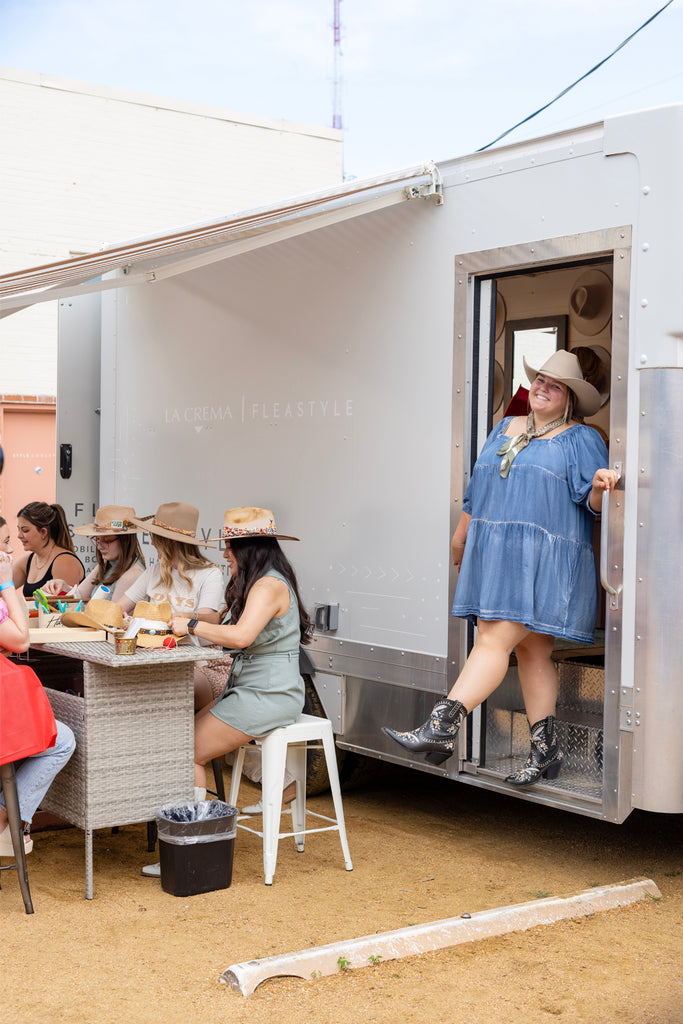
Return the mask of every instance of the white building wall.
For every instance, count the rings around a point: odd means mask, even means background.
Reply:
[[[281,198],[326,187],[342,180],[342,133],[336,130],[273,119],[251,117],[213,108],[0,67],[0,273],[44,263],[100,248],[103,244],[272,202]],[[0,320],[0,394],[56,394],[56,303],[46,303]]]

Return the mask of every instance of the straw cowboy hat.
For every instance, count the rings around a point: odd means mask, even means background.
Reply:
[[[533,382],[538,374],[543,374],[565,384],[573,393],[575,397],[575,411],[577,415],[583,417],[593,415],[601,406],[602,400],[599,391],[592,385],[584,380],[578,358],[574,353],[563,350],[558,350],[538,369],[531,368],[523,356],[524,367],[529,381]]]
[[[199,511],[196,507],[180,502],[171,502],[160,505],[154,515],[140,518],[133,518],[132,522],[144,531],[183,543],[198,545],[204,545],[203,541],[197,539],[196,535],[199,516]]]
[[[107,505],[99,508],[96,512],[94,522],[74,528],[74,534],[91,537],[124,534],[136,534],[142,532],[142,528],[133,524],[135,513],[135,508],[115,505]]]
[[[601,270],[592,269],[581,275],[573,286],[569,302],[569,312],[570,322],[581,334],[591,336],[598,334],[610,321],[612,314],[612,283],[609,277]]]
[[[82,612],[68,611],[61,616],[61,624],[68,627],[87,627],[96,629],[115,630],[124,630],[122,609],[120,604],[101,599],[92,599],[87,604]]]
[[[145,648],[161,647],[165,638],[173,635],[169,622],[173,613],[169,602],[162,602],[157,604],[141,601],[136,603],[133,613],[132,618],[142,620],[137,635],[137,646]]]
[[[255,537],[271,537],[281,540],[291,540],[298,541],[299,538],[278,533],[276,526],[273,512],[268,509],[253,507],[240,507],[226,510],[224,517],[223,538],[227,540]]]

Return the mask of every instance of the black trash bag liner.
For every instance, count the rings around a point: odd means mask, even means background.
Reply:
[[[175,845],[185,845],[211,842],[235,837],[238,808],[219,800],[191,802],[178,805],[171,805],[161,808],[156,817],[157,828],[159,839]]]

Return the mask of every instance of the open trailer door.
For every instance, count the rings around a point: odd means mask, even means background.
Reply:
[[[456,258],[452,451],[452,530],[456,525],[472,467],[492,426],[502,418],[527,381],[523,371],[522,353],[540,365],[558,348],[589,349],[602,376],[603,407],[588,422],[603,435],[610,453],[610,466],[626,473],[628,314],[630,251],[628,229],[618,229],[462,255]],[[596,526],[595,549],[599,560],[602,533],[603,561],[611,593],[602,591],[594,645],[557,640],[554,653],[560,682],[557,715],[560,742],[565,755],[563,770],[555,781],[546,780],[519,795],[526,799],[621,821],[631,810],[632,723],[627,710],[632,707],[632,688],[622,678],[622,600],[624,528],[624,492],[618,489],[609,500],[601,530]],[[488,701],[470,715],[461,743],[459,780],[509,792],[504,779],[528,754],[529,734],[514,656],[504,682]],[[608,307],[590,327],[567,315],[574,294],[587,273],[598,276],[609,296]],[[449,686],[454,680],[474,640],[474,628],[461,619],[451,619],[449,635]],[[457,578],[453,575],[450,597],[452,603]]]
[[[59,300],[59,334],[56,469],[56,500],[64,507],[70,528],[93,521],[94,514],[99,504],[100,480],[100,422],[101,302],[99,294],[89,293]],[[76,552],[87,567],[95,565],[94,547],[87,539],[75,537]]]

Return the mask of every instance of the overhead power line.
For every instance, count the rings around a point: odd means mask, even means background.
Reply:
[[[479,148],[476,152],[481,152],[491,147],[521,126],[528,122],[547,109],[573,89],[577,85],[587,78],[601,67],[630,42],[633,38],[653,21],[675,1],[669,0],[664,5],[627,37],[609,54],[593,67],[572,83],[546,104],[504,132],[487,144]]]

